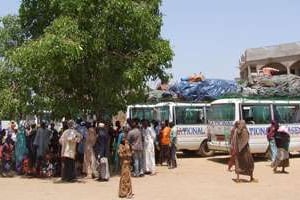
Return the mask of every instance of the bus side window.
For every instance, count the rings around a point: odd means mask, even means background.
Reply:
[[[300,108],[298,104],[296,107],[295,105],[294,111],[293,122],[299,123],[300,121]]]
[[[269,123],[271,119],[270,110],[270,106],[268,105],[244,105],[242,108],[242,117],[246,122],[248,124],[267,124]]]
[[[282,123],[299,123],[300,121],[300,114],[299,105],[274,105],[274,118],[277,122]]]

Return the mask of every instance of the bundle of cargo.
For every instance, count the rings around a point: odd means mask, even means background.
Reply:
[[[266,97],[274,97],[278,96],[285,97],[283,96],[289,97],[293,97],[300,96],[300,77],[295,75],[278,75],[276,76],[259,76],[254,79],[252,84],[248,84],[247,86],[242,86],[241,93],[244,96],[250,96],[254,95]]]

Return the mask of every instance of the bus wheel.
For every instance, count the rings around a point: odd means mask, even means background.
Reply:
[[[205,157],[212,156],[214,155],[214,151],[213,150],[209,150],[207,144],[207,140],[204,140],[201,144],[199,150],[198,149],[197,154],[202,156]]]

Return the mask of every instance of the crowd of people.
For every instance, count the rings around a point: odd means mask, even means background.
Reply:
[[[240,175],[250,176],[250,182],[256,182],[257,180],[253,177],[254,167],[254,161],[252,155],[250,151],[249,142],[249,132],[247,128],[245,120],[241,120],[235,122],[231,130],[230,139],[230,158],[228,164],[228,170],[229,172],[234,165],[235,167],[235,172],[237,176],[236,181],[240,183]],[[267,138],[269,142],[269,146],[271,155],[271,166],[273,169],[274,173],[278,173],[277,168],[282,167],[281,173],[286,173],[285,168],[289,166],[289,148],[290,138],[288,130],[285,126],[280,126],[277,122],[273,120],[270,125],[267,129]]]
[[[108,181],[111,175],[120,175],[119,196],[129,198],[133,197],[131,181],[131,177],[142,177],[146,175],[156,175],[156,165],[163,165],[164,163],[171,169],[177,167],[176,156],[176,149],[177,137],[174,124],[167,121],[162,122],[152,121],[151,124],[148,120],[130,119],[122,126],[118,120],[113,127],[113,123],[87,122],[77,118],[76,122],[72,120],[62,122],[62,130],[56,131],[54,122],[48,126],[44,120],[38,125],[34,124],[21,123],[17,126],[16,122],[12,121],[7,129],[1,130],[0,137],[0,172],[2,177],[11,177],[16,174],[43,178],[54,177],[61,177],[62,181],[73,182],[79,178],[89,177],[102,181]],[[257,181],[253,176],[254,168],[254,163],[249,144],[249,133],[245,120],[240,120],[235,122],[230,134],[230,159],[228,165],[228,171],[235,165],[235,171],[237,175],[236,181],[240,183],[240,175],[245,175],[250,176],[250,181]],[[287,128],[279,125],[276,121],[272,121],[270,126],[267,130],[267,138],[269,142],[273,171],[277,173],[277,167],[283,167],[281,172],[285,173],[285,168],[289,166],[289,151],[288,151],[290,139]]]
[[[62,181],[72,182],[76,181],[78,177],[89,177],[97,179],[100,181],[109,181],[111,174],[121,174],[119,193],[120,197],[130,197],[132,194],[131,182],[130,177],[142,177],[147,174],[152,175],[156,175],[156,165],[162,165],[166,164],[170,169],[177,167],[176,156],[176,148],[177,136],[174,128],[174,124],[167,121],[161,122],[135,119],[128,119],[126,123],[122,126],[118,120],[113,127],[113,123],[91,122],[87,122],[82,119],[63,121],[61,129],[57,131],[54,123],[47,124],[44,120],[38,125],[24,122],[18,124],[12,120],[7,129],[1,130],[0,137],[0,172],[2,177],[11,177],[15,175],[23,175],[43,178],[54,177],[61,177]]]

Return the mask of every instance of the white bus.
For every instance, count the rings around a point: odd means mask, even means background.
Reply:
[[[270,120],[276,120],[281,125],[287,126],[291,137],[289,151],[300,151],[300,100],[263,100],[240,98],[236,98],[234,99],[221,99],[212,102],[209,114],[208,115],[208,121],[207,136],[209,140],[208,145],[208,149],[216,151],[229,151],[229,143],[230,131],[233,125],[234,121],[241,120],[245,120],[250,134],[249,145],[250,145],[251,153],[266,153],[268,149],[268,143],[266,135],[266,130],[270,125]]]
[[[140,116],[152,116],[154,120],[161,122],[167,120],[170,122],[174,122],[177,133],[177,150],[185,152],[195,152],[200,155],[204,156],[208,156],[212,155],[212,151],[209,151],[207,147],[207,136],[206,138],[207,119],[206,114],[209,108],[209,104],[199,103],[185,103],[167,102],[163,102],[153,105],[149,106],[149,105],[138,106],[139,110],[143,109],[144,110],[139,112],[150,113],[152,114],[140,114]],[[136,112],[135,106],[128,106],[128,112],[127,116],[134,116],[143,119],[143,117],[138,117],[138,115],[132,112]],[[146,118],[144,118],[150,120],[152,119]]]

